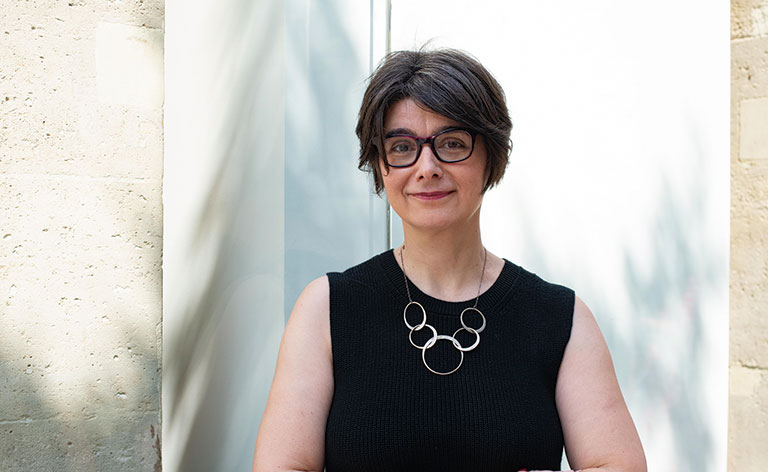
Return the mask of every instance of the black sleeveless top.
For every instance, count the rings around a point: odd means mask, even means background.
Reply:
[[[464,354],[463,365],[454,373],[444,376],[429,372],[422,361],[422,352],[409,342],[409,330],[403,322],[403,309],[408,302],[403,273],[390,250],[342,273],[329,273],[330,295],[330,322],[335,389],[326,428],[326,472],[355,471],[478,471],[559,470],[564,440],[554,397],[557,374],[571,330],[575,294],[570,289],[547,282],[508,261],[493,286],[480,296],[478,306],[488,322],[477,348]],[[459,313],[475,302],[445,302],[426,295],[409,281],[412,298],[426,308],[428,322],[441,335],[451,335],[460,328]],[[430,367],[439,371],[451,371],[462,358],[450,341],[440,340],[423,354]],[[474,343],[475,337],[464,330],[455,336],[464,348]],[[415,343],[421,345],[433,334],[426,328],[412,334]],[[423,319],[417,306],[407,312],[412,326]],[[480,317],[469,312],[464,317],[468,325],[479,329]]]

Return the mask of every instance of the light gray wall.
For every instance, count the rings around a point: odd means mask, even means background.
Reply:
[[[294,301],[307,283],[329,271],[341,271],[386,249],[385,201],[371,192],[370,178],[357,169],[358,142],[354,132],[357,115],[370,65],[371,20],[372,10],[369,2],[342,0],[315,2],[293,0],[285,2],[285,85],[286,103],[285,114],[285,288],[285,314],[287,319]]]
[[[247,470],[251,460],[255,429],[264,406],[283,326],[283,254],[284,66],[282,1],[183,1],[167,1],[166,42],[166,150],[164,182],[165,226],[164,277],[163,469],[167,471]]]
[[[166,104],[164,328],[163,412],[164,416],[163,466],[166,471],[249,471],[258,424],[265,406],[284,323],[299,292],[308,282],[330,270],[342,270],[386,248],[385,202],[371,194],[368,178],[356,169],[357,146],[354,131],[355,115],[371,65],[372,3],[356,1],[185,1],[168,1],[166,31]]]

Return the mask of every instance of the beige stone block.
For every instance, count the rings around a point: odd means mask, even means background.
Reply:
[[[752,366],[768,366],[768,317],[768,296],[764,284],[759,286],[739,285],[731,285],[730,318],[730,355],[732,362],[738,362]]]
[[[751,12],[752,36],[764,36],[768,35],[768,4],[763,5],[759,5],[752,8]]]
[[[63,254],[72,254],[87,260],[94,254],[111,256],[141,249],[153,249],[159,257],[162,234],[161,182],[157,180],[122,179],[78,177],[51,177],[42,175],[0,176],[0,210],[5,217],[2,223],[2,236],[4,244],[0,245],[0,258],[13,257],[21,261],[31,257],[51,257],[54,262]]]
[[[764,98],[748,99],[740,101],[740,141],[739,156],[740,160],[768,159],[768,97]]]
[[[158,277],[145,277],[142,272],[153,268],[123,267],[120,260],[137,263],[138,256],[86,261],[65,255],[59,264],[26,264],[22,266],[11,266],[0,284],[0,292],[13,294],[2,299],[0,327],[7,337],[0,349],[0,361],[9,375],[0,386],[0,400],[6,413],[33,415],[26,400],[32,396],[45,393],[47,403],[60,412],[90,414],[100,408],[150,410],[158,408],[160,387],[160,298]]]
[[[152,470],[156,455],[148,430],[159,428],[161,344],[161,262],[162,220],[160,182],[117,179],[24,177],[0,177],[0,213],[4,216],[0,242],[0,330],[4,334],[0,349],[0,403],[2,410],[0,436],[0,458],[13,466],[2,470]],[[44,460],[30,453],[24,445],[39,442]],[[72,431],[71,445],[63,440]],[[72,469],[58,468],[67,464],[77,465]],[[35,440],[30,434],[44,435]]]
[[[7,31],[0,31],[11,47],[0,49],[0,169],[0,173],[11,174],[87,175],[97,177],[162,178],[162,111],[159,107],[148,109],[132,104],[107,104],[100,102],[97,91],[96,22],[86,17],[66,17],[63,12],[56,10],[46,17],[47,4],[37,6],[41,13],[37,16],[21,15],[8,23]],[[143,50],[148,48],[139,41],[137,48]],[[132,27],[143,32],[149,28]]]
[[[106,1],[74,0],[51,1],[47,0],[27,0],[15,2],[0,9],[0,24],[3,28],[0,33],[5,29],[12,29],[20,24],[28,28],[30,24],[44,29],[55,22],[65,24],[93,25],[98,21],[103,21],[155,28],[162,28],[164,20],[164,8],[165,0],[110,0]]]
[[[768,366],[768,356],[765,352],[765,347],[768,342],[768,335],[763,334],[759,334],[760,331],[765,332],[766,328],[765,323],[759,323],[746,321],[742,323],[740,328],[734,328],[731,332],[731,355],[732,359],[741,361],[749,365],[764,366]],[[744,330],[751,330],[758,333],[750,335]],[[765,312],[760,314],[766,316]]]
[[[760,393],[759,387],[765,376],[765,372],[755,368],[750,368],[739,365],[729,367],[729,389],[730,395],[748,397]]]
[[[95,47],[98,96],[102,103],[133,106],[152,109],[161,108],[163,103],[163,32],[159,29],[101,22],[97,26]]]
[[[768,36],[763,38],[734,41],[731,44],[731,75],[732,107],[744,99],[759,98],[765,97],[768,90]]]
[[[109,106],[86,103],[72,103],[60,113],[44,113],[35,121],[24,115],[9,117],[10,127],[0,146],[0,174],[35,174],[43,172],[48,175],[78,175],[98,177],[140,178],[159,179],[162,175],[162,115],[158,112],[134,111],[122,106]],[[37,98],[37,103],[49,109],[53,106],[53,97]]]
[[[734,219],[732,224],[731,275],[731,283],[733,288],[743,288],[752,287],[759,288],[767,284],[765,275],[768,268],[768,260],[766,260],[768,249],[764,244],[768,244],[768,229],[761,230],[753,220]]]
[[[750,379],[736,379],[737,383],[744,381],[746,385],[738,386],[757,390],[752,394],[741,395],[742,391],[736,393],[732,391],[729,397],[728,466],[728,470],[742,472],[763,471],[768,460],[768,450],[765,446],[768,441],[768,402],[763,392],[768,388],[768,377],[766,370],[751,369],[756,371],[748,375]],[[732,366],[731,371],[732,378],[734,370],[751,370]],[[754,385],[756,375],[760,377],[758,384]],[[737,378],[743,375],[737,373]],[[731,379],[731,386],[735,384]]]
[[[0,424],[0,469],[4,472],[56,471],[100,472],[111,471],[161,471],[159,416],[157,412],[115,416],[104,410],[102,416],[87,417],[57,414],[54,410],[44,411],[45,418],[22,418],[15,421],[6,421]],[[30,401],[40,401],[40,397]]]
[[[754,366],[768,366],[768,317],[765,312],[768,308],[768,162],[760,160],[734,161],[731,168],[732,179],[731,196],[730,305],[730,348],[732,361]]]
[[[731,2],[731,22],[732,38],[737,39],[765,36],[768,35],[768,2],[765,0],[736,0]]]

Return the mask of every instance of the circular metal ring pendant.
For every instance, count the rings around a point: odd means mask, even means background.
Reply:
[[[438,336],[431,338],[427,342],[422,350],[422,359],[424,364],[428,370],[435,374],[440,375],[448,375],[453,373],[457,371],[461,366],[463,362],[464,358],[464,352],[459,348],[461,347],[457,340],[451,336],[447,335],[438,335]],[[450,371],[446,372],[440,372],[433,369],[429,366],[425,358],[425,354],[427,350],[434,346],[439,340],[450,340],[454,346],[460,351],[461,357],[460,361],[457,367]]]
[[[415,301],[410,301],[405,307],[403,311],[403,318],[406,325],[409,329],[417,331],[421,329],[426,325],[427,319],[427,315],[425,310],[423,306],[419,303]],[[415,326],[409,324],[406,316],[408,308],[412,305],[415,305],[419,307],[423,314],[423,318],[422,322]]]
[[[471,351],[479,345],[480,339],[479,331],[472,328],[462,327],[455,331],[452,337],[456,340],[455,346],[458,350],[464,352]],[[474,333],[476,335],[476,339],[474,343],[470,346],[465,348],[461,346],[461,345],[457,339],[455,339],[456,335],[463,330],[464,330],[470,333]]]
[[[428,324],[423,325],[428,328],[432,331],[433,335],[431,338],[426,341],[424,346],[420,346],[415,343],[412,338],[412,334],[416,331],[419,331],[419,329],[412,328],[409,334],[409,340],[413,346],[419,349],[428,349],[427,345],[436,342],[438,336],[437,332],[435,328]]]
[[[462,311],[460,317],[460,321],[464,329],[472,329],[479,334],[483,331],[486,325],[486,320],[482,312],[478,309],[474,307],[468,307]],[[475,311],[481,316],[482,320],[482,324],[480,328],[471,328],[465,324],[463,317],[467,311]],[[416,303],[415,301],[410,303]]]

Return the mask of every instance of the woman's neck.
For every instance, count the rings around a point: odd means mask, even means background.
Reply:
[[[428,295],[447,301],[462,301],[471,299],[477,296],[479,286],[482,292],[494,282],[504,262],[489,253],[485,262],[485,250],[480,235],[479,225],[468,231],[458,232],[454,231],[432,232],[428,233],[404,226],[405,245],[395,249],[395,255],[409,279]],[[485,274],[481,273],[485,264]],[[482,288],[480,286],[482,275]]]

